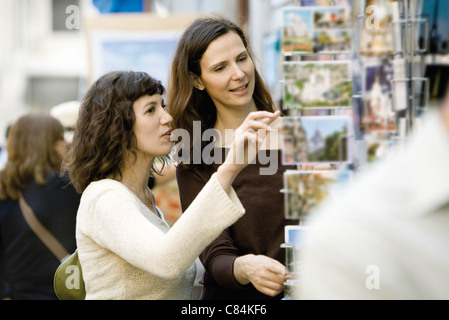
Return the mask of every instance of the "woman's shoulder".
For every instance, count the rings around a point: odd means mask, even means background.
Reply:
[[[117,181],[112,179],[100,179],[102,180],[93,181],[87,186],[83,193],[83,195],[88,195],[86,194],[97,196],[97,197],[101,195],[101,194],[112,193],[116,194],[121,194],[127,189],[124,185]]]
[[[98,208],[103,208],[98,212],[108,212],[114,209],[122,208],[131,202],[135,202],[135,199],[125,186],[116,180],[108,179],[104,179],[91,182],[82,193],[78,215],[81,216],[85,213],[94,211],[96,213]]]

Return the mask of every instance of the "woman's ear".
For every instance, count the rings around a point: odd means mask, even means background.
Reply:
[[[199,90],[201,91],[205,89],[205,87],[202,82],[199,76],[193,73],[194,72],[189,72],[189,75],[194,87]]]

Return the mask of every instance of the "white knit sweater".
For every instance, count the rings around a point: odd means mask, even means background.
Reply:
[[[245,211],[233,189],[227,194],[222,188],[214,174],[193,202],[171,229],[163,218],[158,217],[143,204],[126,186],[115,180],[107,179],[91,183],[83,193],[78,213],[76,233],[78,250],[87,292],[86,299],[151,299],[170,300],[191,299],[192,286],[196,272],[195,260],[203,249],[225,229],[239,219]]]

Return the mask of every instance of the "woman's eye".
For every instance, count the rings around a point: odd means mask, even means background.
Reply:
[[[167,105],[165,104],[163,104],[162,107],[164,110],[167,110]]]
[[[154,107],[152,107],[148,109],[147,112],[147,113],[151,113],[154,112]]]
[[[242,62],[247,60],[248,58],[248,56],[243,56],[239,58],[238,61],[238,62]]]

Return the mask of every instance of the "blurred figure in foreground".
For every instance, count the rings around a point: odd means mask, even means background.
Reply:
[[[449,158],[449,97],[447,97],[440,110],[431,110],[424,116],[422,125],[414,131],[409,142],[402,151],[370,169],[360,173],[354,182],[339,199],[328,203],[313,215],[307,223],[310,227],[301,253],[299,282],[295,299],[449,299]]]
[[[64,129],[61,123],[50,115],[43,113],[38,113],[21,116],[10,129],[7,142],[7,149],[9,157],[6,165],[0,172],[0,298],[18,300],[38,300],[57,299],[53,289],[53,276],[60,262],[30,228],[25,220],[18,202],[21,193],[39,221],[58,239],[68,252],[73,252],[76,247],[75,231],[76,215],[80,197],[69,183],[68,177],[60,175],[60,171],[62,160],[66,152],[66,142],[64,138]]]

